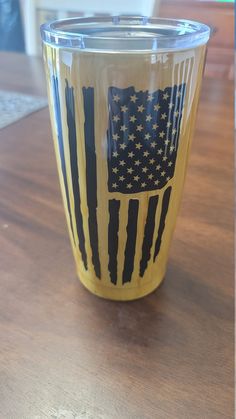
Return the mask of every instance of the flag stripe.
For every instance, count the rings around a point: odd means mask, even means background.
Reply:
[[[156,240],[155,247],[154,255],[153,260],[155,263],[155,260],[159,253],[161,245],[162,237],[164,231],[165,225],[166,216],[168,211],[169,203],[171,192],[171,186],[165,190],[162,202],[162,207],[161,212],[160,221],[157,238]]]
[[[94,88],[89,87],[87,88],[83,87],[84,113],[85,118],[84,127],[85,144],[86,166],[86,172],[87,200],[89,216],[88,221],[89,227],[90,243],[92,251],[92,262],[94,266],[95,272],[97,277],[101,279],[101,271],[99,255],[98,244],[98,236],[97,213],[97,169],[95,145],[94,124]]]
[[[117,282],[117,263],[118,243],[119,221],[119,217],[120,201],[115,199],[111,199],[113,200],[109,200],[109,214],[110,216],[108,230],[108,248],[109,260],[108,267],[110,274],[111,282],[114,284],[118,283]]]
[[[181,98],[180,103],[179,105],[181,110],[183,109],[184,103],[186,92],[186,84],[183,84],[181,87]],[[177,131],[178,135],[176,137],[175,141],[175,145],[178,149],[179,143],[180,134],[181,122],[182,118],[179,118],[177,126]]]
[[[123,284],[131,281],[132,274],[134,266],[134,260],[136,243],[137,229],[137,224],[139,204],[139,200],[132,199],[129,201],[128,216],[128,220],[126,229],[127,233],[127,237],[125,251],[125,258],[122,279]]]
[[[144,274],[151,256],[151,249],[153,241],[153,237],[155,225],[155,219],[158,202],[159,197],[158,195],[156,196],[152,196],[149,200],[147,216],[145,226],[143,242],[142,247],[142,257],[140,263],[140,275],[142,278]]]
[[[56,76],[52,76],[53,96],[55,115],[56,120],[57,132],[59,151],[60,159],[61,163],[61,167],[63,178],[65,190],[67,206],[70,220],[70,225],[73,238],[75,245],[75,240],[73,228],[71,210],[69,198],[68,185],[66,173],[65,157],[62,130],[61,113],[60,102],[58,86],[58,80]]]
[[[69,87],[67,79],[66,81],[65,96],[66,101],[67,117],[68,133],[70,156],[72,185],[73,189],[74,201],[75,215],[77,231],[79,242],[79,247],[84,265],[85,269],[87,269],[87,256],[85,246],[85,239],[83,227],[83,220],[81,210],[81,203],[79,183],[79,177],[77,155],[77,142],[76,135],[75,114],[74,95],[74,91],[73,87]]]

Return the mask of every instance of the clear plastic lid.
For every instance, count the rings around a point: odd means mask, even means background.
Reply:
[[[207,25],[193,21],[157,18],[122,16],[112,16],[110,17],[105,17],[75,18],[52,21],[41,26],[41,37],[44,42],[56,47],[81,49],[86,51],[109,52],[148,52],[173,51],[194,48],[207,42],[210,36],[210,29]]]

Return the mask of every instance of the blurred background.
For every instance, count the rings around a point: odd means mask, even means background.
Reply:
[[[0,50],[21,52],[30,55],[41,56],[41,45],[39,31],[40,25],[44,22],[50,20],[76,16],[91,16],[124,14],[125,15],[141,15],[191,19],[204,22],[212,27],[214,34],[209,44],[208,53],[207,64],[205,72],[206,77],[233,79],[233,66],[234,58],[233,54],[234,42],[234,7],[233,0],[128,0],[120,0],[116,2],[109,0],[88,0],[84,1],[76,0],[0,0]]]

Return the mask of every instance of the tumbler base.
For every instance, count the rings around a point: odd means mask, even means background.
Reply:
[[[156,278],[152,281],[145,284],[139,287],[129,288],[124,285],[124,288],[114,288],[117,286],[112,287],[99,283],[100,279],[96,279],[96,283],[92,281],[85,278],[77,271],[78,278],[85,288],[86,288],[92,293],[101,298],[110,300],[123,301],[129,301],[139,299],[144,297],[156,290],[162,282],[164,278],[164,274],[158,279]]]

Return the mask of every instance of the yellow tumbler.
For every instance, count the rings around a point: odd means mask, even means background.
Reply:
[[[143,297],[159,286],[165,274],[170,243],[175,224],[183,187],[191,139],[193,131],[205,58],[206,45],[210,34],[210,28],[194,21],[161,19],[156,18],[116,16],[112,17],[76,18],[45,23],[41,28],[51,121],[60,183],[67,222],[79,280],[92,292],[101,297],[116,300],[131,300]]]

